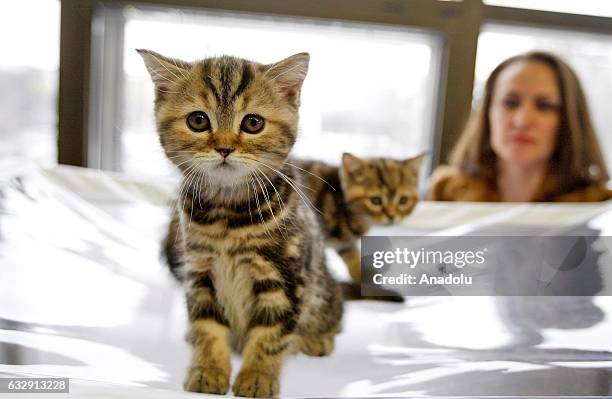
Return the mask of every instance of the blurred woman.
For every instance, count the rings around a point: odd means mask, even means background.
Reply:
[[[612,199],[612,191],[606,188],[609,175],[591,121],[585,97],[577,76],[567,64],[554,55],[542,52],[531,52],[507,59],[492,72],[486,83],[482,105],[472,116],[450,156],[450,165],[439,167],[433,174],[427,198],[431,200],[451,201],[566,202],[588,202]]]

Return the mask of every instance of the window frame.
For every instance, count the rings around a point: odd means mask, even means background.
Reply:
[[[487,23],[500,23],[547,28],[566,29],[612,35],[612,18],[486,5],[480,0],[447,1],[439,0],[337,0],[333,2],[293,0],[223,0],[140,0],[136,2],[127,0],[61,0],[61,9],[58,162],[64,164],[111,169],[121,157],[115,150],[102,157],[116,146],[117,132],[112,126],[105,126],[105,120],[118,117],[122,109],[121,104],[113,100],[118,98],[116,90],[108,89],[94,100],[89,95],[101,87],[93,86],[117,78],[117,68],[122,65],[122,43],[117,43],[123,33],[120,27],[112,26],[101,33],[99,28],[100,20],[96,21],[97,9],[111,10],[132,4],[157,7],[177,7],[189,9],[260,14],[393,25],[433,32],[441,36],[443,41],[436,100],[434,102],[434,133],[430,136],[432,152],[428,165],[430,169],[445,161],[460,133],[471,111],[478,38],[482,26]],[[91,46],[101,38],[104,45],[116,46],[110,50],[114,58],[97,67],[93,64],[100,49]],[[102,115],[99,111],[99,101],[112,105],[108,114]],[[119,89],[121,82],[115,82],[115,87]],[[107,151],[97,152],[101,147]]]

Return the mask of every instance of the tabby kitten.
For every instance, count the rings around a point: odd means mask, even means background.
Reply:
[[[226,56],[190,63],[164,57],[151,51],[139,50],[155,84],[155,113],[160,142],[167,156],[181,170],[183,177],[178,203],[171,222],[167,248],[175,267],[182,269],[190,327],[187,338],[193,348],[191,364],[183,387],[190,391],[224,394],[229,390],[231,348],[242,352],[244,361],[233,385],[234,395],[242,396],[270,397],[279,393],[279,375],[284,356],[299,350],[311,356],[326,356],[333,350],[335,334],[339,333],[342,308],[340,289],[326,268],[324,246],[315,215],[300,199],[295,190],[300,177],[285,161],[296,140],[300,89],[307,72],[309,55],[301,53],[274,64],[266,65]]]
[[[336,250],[347,266],[354,283],[359,283],[361,279],[360,253],[356,243],[362,235],[366,234],[372,224],[391,224],[399,222],[412,212],[418,201],[418,179],[419,171],[424,155],[401,161],[387,158],[359,158],[348,153],[343,153],[341,167],[333,166],[317,161],[299,161],[296,166],[302,169],[306,184],[309,188],[306,192],[316,208],[321,211],[319,218],[324,228],[326,243]],[[348,291],[351,297],[355,296],[352,292]]]

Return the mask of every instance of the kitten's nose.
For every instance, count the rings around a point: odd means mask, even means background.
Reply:
[[[220,148],[218,147],[214,149],[216,151],[222,155],[225,158],[236,149],[232,148]]]

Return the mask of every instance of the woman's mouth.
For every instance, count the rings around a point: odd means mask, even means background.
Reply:
[[[535,142],[534,141],[530,136],[522,134],[518,134],[511,137],[510,141],[513,143],[523,145],[528,144],[532,144]]]

